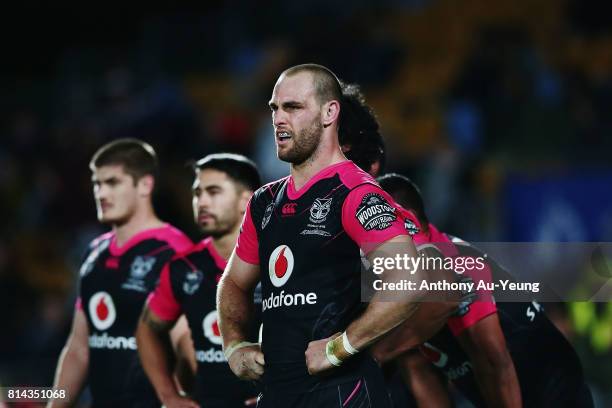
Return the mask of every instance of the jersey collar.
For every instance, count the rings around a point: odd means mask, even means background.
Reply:
[[[312,185],[321,180],[329,177],[339,171],[338,169],[351,163],[352,163],[349,159],[341,162],[334,164],[324,168],[317,173],[307,181],[307,183],[298,190],[295,189],[294,181],[292,176],[289,176],[287,191],[287,195],[289,199],[294,200],[298,199],[307,192]]]

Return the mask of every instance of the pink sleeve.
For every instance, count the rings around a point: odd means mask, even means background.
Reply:
[[[448,319],[447,324],[454,336],[458,336],[461,332],[479,321],[492,314],[498,312],[490,291],[482,289],[476,291],[477,296],[475,301],[467,306],[467,311],[463,314],[459,316],[454,316]],[[479,282],[491,282],[491,271],[489,266],[481,270],[475,269],[470,269],[465,272],[465,275],[469,276],[477,288]]]
[[[181,231],[173,227],[172,232],[173,233],[168,235],[168,244],[174,249],[175,253],[180,253],[185,252],[192,248],[193,244],[189,237],[188,237]]]
[[[251,201],[249,201],[243,220],[243,221],[237,241],[236,248],[236,254],[242,260],[251,264],[258,265],[259,263],[258,241],[256,229],[253,223],[250,209],[251,205]]]
[[[153,292],[149,296],[147,300],[149,309],[162,320],[171,321],[178,319],[181,313],[181,308],[173,293],[170,281],[170,271],[169,264],[166,264],[162,270],[159,283]]]
[[[397,207],[404,220],[404,226],[407,232],[412,238],[416,246],[418,246],[429,242],[429,237],[425,234],[421,225],[417,218],[412,211],[407,210],[400,206],[398,203],[393,204]]]
[[[357,187],[349,193],[343,204],[342,213],[342,224],[347,234],[366,254],[382,243],[396,236],[407,235],[402,218],[393,204],[393,201],[386,192],[376,185],[368,183]]]
[[[450,330],[455,337],[459,335],[464,330],[470,327],[479,321],[492,314],[498,312],[495,303],[486,301],[477,300],[469,306],[469,311],[463,316],[454,316],[448,319],[448,326]]]
[[[76,298],[75,305],[75,310],[82,310],[82,301],[80,296]]]

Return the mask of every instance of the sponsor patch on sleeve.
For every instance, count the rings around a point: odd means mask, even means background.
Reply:
[[[383,196],[377,193],[368,193],[363,197],[361,202],[356,211],[356,217],[360,224],[366,231],[377,230],[383,230],[391,226],[392,224],[397,218],[395,213],[396,209],[389,204]]]
[[[406,218],[404,224],[405,228],[411,237],[419,233],[421,231],[420,230],[416,225],[414,222],[409,219]]]

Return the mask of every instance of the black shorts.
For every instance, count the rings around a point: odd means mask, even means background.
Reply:
[[[244,408],[245,399],[232,397],[230,394],[226,397],[211,397],[198,399],[198,402],[202,408]]]
[[[593,406],[593,400],[589,389],[585,382],[580,361],[572,346],[554,326],[548,321],[544,321],[537,332],[532,330],[528,337],[523,335],[520,339],[508,338],[507,343],[512,355],[522,391],[523,403],[525,407],[565,407],[588,408]]]
[[[386,379],[386,384],[393,406],[397,408],[417,408],[418,406],[416,401],[411,392],[409,386],[405,382],[400,373],[396,371],[388,376]]]
[[[363,377],[343,383],[318,390],[300,394],[289,394],[267,390],[259,396],[257,408],[392,408],[390,399],[384,383],[381,378],[373,377]]]
[[[258,388],[253,384],[246,381],[234,382],[233,381],[230,386],[225,386],[221,384],[215,384],[216,389],[214,394],[209,392],[208,393],[195,391],[195,400],[204,408],[245,408],[244,402],[255,397],[259,394]]]
[[[579,408],[593,408],[594,404],[590,390],[588,386],[580,376],[567,375],[567,373],[562,373],[566,375],[551,375],[549,381],[541,387],[541,392],[537,393],[533,392],[523,396],[523,403],[526,408],[530,407]]]

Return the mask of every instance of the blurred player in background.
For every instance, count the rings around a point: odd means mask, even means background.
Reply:
[[[167,407],[197,407],[196,400],[203,408],[233,408],[244,407],[246,399],[251,399],[250,404],[255,405],[257,392],[251,383],[239,380],[231,371],[222,350],[222,342],[217,323],[216,299],[217,285],[226,266],[227,261],[234,248],[248,201],[253,193],[260,185],[260,176],[254,163],[241,155],[221,153],[206,156],[195,164],[195,179],[193,185],[193,210],[195,221],[207,237],[185,254],[178,255],[162,271],[159,285],[147,302],[136,334],[139,353],[146,372],[154,386],[161,401]],[[169,344],[169,332],[181,314],[185,315],[188,321],[196,351],[197,371],[194,400],[181,396],[173,380],[171,367],[168,363],[171,359]],[[254,319],[252,323],[252,334],[250,340],[256,340],[260,319]]]
[[[358,85],[342,83],[343,113],[340,118],[339,133],[339,142],[346,157],[373,177],[377,177],[380,173],[384,171],[386,154],[384,140],[380,131],[378,121],[372,108],[366,102],[365,98]]]
[[[496,306],[488,296],[486,300],[464,305],[458,316],[449,319],[447,328],[420,348],[437,366],[441,366],[447,377],[454,379],[471,401],[480,405],[517,406],[521,406],[521,390],[512,358],[520,362],[519,371],[521,382],[524,400],[529,405],[540,403],[549,395],[564,403],[589,406],[590,396],[582,377],[580,363],[571,347],[547,319],[538,303],[503,303]],[[385,161],[384,143],[373,111],[367,104],[358,87],[354,85],[343,85],[344,102],[351,115],[345,115],[340,135],[346,155],[372,174],[377,174]],[[457,245],[450,244],[450,238],[440,232],[427,219],[420,191],[410,180],[398,175],[388,175],[378,179],[384,190],[413,213],[406,214],[406,228],[417,244],[438,243],[443,250],[454,252],[450,256],[484,256],[477,249],[457,238],[452,239]],[[451,402],[445,385],[440,382],[439,375],[420,351],[412,350],[401,355],[397,360],[417,401],[420,406],[449,406]],[[547,385],[542,385],[542,379],[547,377],[545,360],[538,357],[538,369],[534,370],[525,360],[534,358],[528,353],[516,351],[526,344],[525,333],[513,338],[515,334],[524,330],[541,338],[547,338],[555,352],[547,351],[551,362],[562,355],[567,357],[566,367],[555,363],[549,373],[554,379]],[[407,335],[399,328],[374,346],[373,353],[380,362],[388,362],[408,347],[401,339]],[[500,275],[501,268],[491,259],[492,268]],[[554,390],[555,381],[559,381],[562,386]],[[506,337],[510,338],[510,352],[506,344]],[[559,373],[566,376],[566,380],[560,380]],[[402,397],[394,392],[394,397]]]
[[[384,170],[386,154],[384,140],[374,111],[366,102],[365,97],[357,84],[342,84],[344,114],[341,119],[339,138],[346,157],[375,177]],[[406,387],[394,364],[384,364],[385,378],[394,406],[401,407],[416,406],[416,401]],[[431,387],[429,391],[430,398],[428,402],[434,404],[431,406],[447,406],[450,402],[446,389],[442,384],[432,381],[427,384]],[[420,222],[412,212],[403,211],[405,228],[417,243],[427,241],[423,234],[417,234],[421,229]],[[423,303],[424,309],[439,307],[437,303]],[[397,334],[401,329],[395,329],[389,335]],[[383,346],[388,342],[384,337],[381,341]],[[408,335],[414,331],[410,327]],[[436,373],[428,371],[429,374],[436,375]],[[438,385],[438,390],[432,387]],[[401,334],[406,337],[406,332]],[[425,364],[430,365],[426,360]]]
[[[523,405],[529,407],[549,406],[562,407],[592,407],[593,403],[588,387],[584,381],[581,364],[573,348],[544,314],[542,306],[536,302],[511,302],[495,303],[486,292],[475,301],[461,305],[459,312],[448,320],[446,327],[420,347],[421,353],[409,352],[398,356],[397,362],[419,405],[425,407],[439,405],[444,396],[432,390],[441,390],[439,379],[433,371],[434,366],[466,396],[475,406],[500,406],[517,407]],[[487,259],[487,267],[484,274],[474,275],[474,279],[495,280],[509,275],[493,259],[463,240],[441,233],[427,218],[422,198],[418,187],[406,177],[394,173],[378,178],[381,187],[390,194],[398,204],[415,213],[423,230],[415,232],[415,242],[434,243],[453,243],[454,256]],[[403,350],[401,335],[392,335],[377,344],[372,352],[380,362],[388,361]]]
[[[82,389],[88,383],[95,407],[108,406],[153,407],[160,406],[155,393],[140,364],[134,333],[145,301],[159,279],[161,270],[174,254],[189,249],[193,244],[182,232],[162,221],[156,216],[152,202],[158,170],[158,159],[151,145],[136,139],[120,139],[101,147],[92,158],[90,166],[98,220],[113,227],[111,231],[95,239],[90,245],[80,271],[79,294],[74,315],[72,329],[57,366],[54,388],[67,390],[68,400],[50,402],[52,407],[75,404]]]

